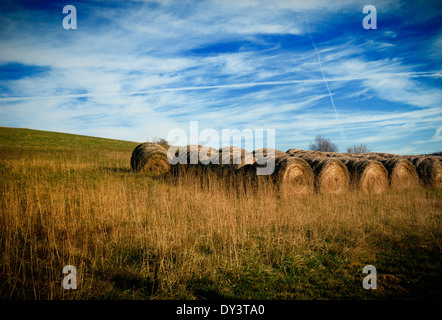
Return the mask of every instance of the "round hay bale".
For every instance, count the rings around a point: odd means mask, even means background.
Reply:
[[[205,169],[204,165],[208,165],[209,158],[218,151],[216,149],[200,145],[188,145],[183,147],[179,147],[175,152],[175,156],[178,162],[172,166],[172,170],[173,174],[178,175],[184,174],[192,172],[197,173],[204,173]]]
[[[387,191],[389,186],[388,173],[385,167],[379,161],[363,159],[358,159],[347,157],[345,158],[341,158],[341,161],[345,164],[348,169],[350,176],[352,187],[363,192],[368,193],[381,193]]]
[[[342,157],[346,157],[358,159],[372,160],[379,161],[383,159],[385,159],[392,158],[388,156],[386,157],[383,156],[384,154],[378,153],[371,152],[365,153],[332,153],[328,152],[327,155],[328,156],[341,158]]]
[[[200,145],[186,145],[188,146],[178,148],[175,153],[175,156],[178,157],[178,162],[181,164],[193,165],[198,164],[207,164],[211,156],[217,152],[217,150],[213,148]]]
[[[349,188],[350,179],[347,167],[337,158],[329,158],[319,152],[297,152],[290,155],[293,157],[295,156],[304,159],[310,166],[315,176],[315,188],[317,192],[321,193],[338,194],[347,192]]]
[[[299,157],[286,156],[281,156],[275,157],[275,170],[273,176],[279,191],[286,195],[299,194],[309,194],[314,192],[315,180],[315,176],[311,167],[305,160]]]
[[[218,162],[220,167],[232,169],[237,170],[244,166],[248,164],[254,164],[255,160],[252,153],[243,149],[236,147],[231,146],[229,147],[224,147],[219,149],[217,154],[212,155],[210,158],[211,163],[218,163],[212,158],[218,156]]]
[[[244,190],[250,191],[252,192],[257,190],[262,182],[267,180],[268,176],[256,176],[256,163],[252,164],[247,164],[232,172],[228,171],[224,172],[228,174],[223,176],[235,186],[239,187],[243,186]]]
[[[293,148],[291,149],[289,149],[286,153],[290,155],[297,156],[302,156],[317,157],[321,157],[325,158],[327,157],[327,153],[325,152],[308,150],[304,150]]]
[[[442,188],[442,162],[436,158],[423,156],[410,156],[406,157],[415,167],[422,184],[426,187],[433,187]]]
[[[285,195],[304,194],[313,193],[315,180],[313,171],[307,162],[301,158],[297,157],[292,157],[282,151],[266,148],[253,151],[256,163],[255,164],[255,174],[258,167],[264,167],[269,169],[269,173],[272,177],[273,181],[276,185],[281,193]],[[274,166],[271,166],[268,162],[270,157],[274,162]]]
[[[261,148],[263,149],[258,149],[253,151],[252,153],[254,157],[256,162],[259,164],[260,164],[260,162],[267,160],[266,159],[264,159],[270,155],[276,157],[287,156],[287,153],[271,148]]]
[[[254,174],[259,175],[269,176],[273,175],[275,168],[274,163],[275,165],[275,157],[287,156],[287,154],[273,148],[264,148],[258,149],[253,151],[252,154],[255,160],[254,167],[255,167]],[[273,161],[273,165],[269,163],[269,159]]]
[[[321,152],[321,154],[327,157],[333,157],[338,158],[343,156],[343,154],[342,153],[334,152]]]
[[[368,152],[364,153],[345,153],[340,155],[343,156],[347,156],[351,157],[369,159],[369,160],[388,159],[398,157],[398,155],[394,154],[387,153],[371,152]]]
[[[419,177],[416,169],[413,164],[409,161],[405,159],[399,157],[384,159],[380,160],[388,172],[390,187],[395,190],[400,190],[411,189],[419,187]]]
[[[390,159],[398,157],[398,155],[396,154],[387,153],[375,152],[370,152],[366,153],[363,153],[359,154],[368,157],[384,159]]]
[[[159,144],[148,142],[140,144],[134,149],[132,153],[130,165],[132,170],[136,172],[145,172],[160,175],[164,174],[170,171],[171,167],[168,157],[167,150]]]

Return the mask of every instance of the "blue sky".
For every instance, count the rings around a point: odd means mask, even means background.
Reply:
[[[216,129],[221,136],[221,129],[276,129],[276,149],[284,151],[290,148],[306,149],[317,134],[330,138],[344,153],[346,145],[365,144],[373,151],[406,154],[428,153],[442,150],[442,26],[441,22],[442,6],[438,1],[351,1],[347,0],[273,1],[248,0],[202,1],[67,1],[66,2],[4,1],[0,4],[0,125],[80,134],[143,142],[154,137],[167,137],[169,131],[178,128],[189,132],[190,121],[198,121],[200,131],[206,128]],[[61,10],[69,3],[77,8],[77,30],[65,30],[62,26],[64,15]],[[375,5],[377,12],[377,29],[365,30],[362,25],[364,5]]]

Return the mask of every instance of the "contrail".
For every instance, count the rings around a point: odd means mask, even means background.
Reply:
[[[309,30],[308,25],[306,22],[307,27],[307,31],[311,42],[313,46],[320,68],[322,76],[323,82],[325,83],[330,99],[335,115],[335,116],[338,121],[338,125],[339,123],[339,116],[336,108],[334,102],[333,97],[323,70],[322,64],[321,60],[320,55],[314,42]],[[339,125],[341,133],[341,135],[347,147],[347,145],[348,145],[346,136],[343,127]]]
[[[330,82],[342,82],[363,80],[376,79],[382,79],[394,77],[407,77],[411,78],[422,77],[427,77],[438,78],[442,77],[442,71],[424,72],[413,72],[391,73],[375,74],[359,76],[338,77],[325,79],[321,63],[320,63],[323,79],[299,79],[279,81],[255,82],[218,85],[199,86],[195,86],[168,88],[155,89],[142,91],[111,93],[92,93],[70,94],[61,95],[39,96],[6,97],[0,98],[0,102],[47,99],[62,98],[102,97],[124,96],[141,95],[146,95],[154,93],[181,91],[192,91],[218,89],[243,88],[259,86],[269,86],[286,85],[300,83],[321,83],[325,82],[330,96],[331,94],[328,84]],[[333,102],[334,110],[335,109],[334,102]]]

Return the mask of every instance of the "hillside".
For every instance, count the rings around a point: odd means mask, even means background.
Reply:
[[[64,133],[44,131],[18,128],[0,127],[0,149],[3,153],[9,150],[15,150],[19,149],[24,150],[38,150],[44,147],[45,151],[68,150],[73,150],[80,151],[86,149],[90,150],[103,149],[111,149],[117,151],[124,151],[131,150],[139,143],[126,141],[101,138],[79,135]]]

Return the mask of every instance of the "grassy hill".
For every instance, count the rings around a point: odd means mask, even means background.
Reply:
[[[271,185],[263,185],[257,190],[243,189],[241,181],[230,185],[216,179],[157,177],[131,172],[129,164],[131,152],[138,143],[34,130],[0,127],[0,299],[206,299],[217,298],[256,299],[347,299],[442,298],[441,281],[442,196],[439,189],[422,189],[373,195],[353,192],[341,195],[314,195],[283,199]],[[376,291],[362,288],[363,267],[368,264],[376,266],[378,275]],[[64,290],[62,284],[64,265],[75,265],[78,277],[76,290]]]
[[[101,138],[79,135],[55,132],[16,128],[0,127],[0,145],[1,149],[13,146],[15,147],[32,148],[40,148],[44,146],[55,150],[66,149],[97,148],[128,149],[127,148],[132,149],[137,143],[133,142]]]

